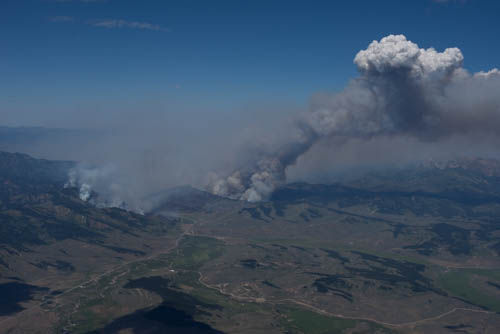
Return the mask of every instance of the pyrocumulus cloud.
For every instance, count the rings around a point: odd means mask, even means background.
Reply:
[[[498,69],[471,74],[462,67],[464,58],[459,48],[449,48],[441,52],[432,48],[423,49],[402,35],[390,35],[378,41],[373,41],[366,49],[359,52],[354,59],[360,75],[349,83],[340,93],[324,97],[313,103],[309,112],[297,118],[296,126],[290,129],[293,139],[275,151],[255,155],[254,160],[227,176],[212,175],[207,188],[215,194],[241,200],[258,201],[266,199],[275,188],[286,182],[286,170],[319,141],[331,140],[337,146],[350,139],[369,140],[379,137],[402,136],[413,138],[417,141],[435,143],[457,135],[469,136],[489,134],[496,137],[500,124],[500,73]]]

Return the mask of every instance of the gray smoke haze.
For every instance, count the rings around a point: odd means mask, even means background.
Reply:
[[[119,113],[90,112],[80,115],[53,113],[46,116],[59,119],[57,125],[66,129],[34,128],[0,128],[0,150],[24,152],[40,158],[79,161],[78,166],[68,176],[67,186],[74,186],[79,188],[81,198],[99,206],[116,206],[140,212],[150,210],[153,204],[150,195],[160,193],[171,187],[189,184],[202,189],[208,182],[214,170],[222,174],[237,169],[246,161],[250,161],[256,152],[253,147],[269,142],[279,143],[288,141],[287,133],[272,130],[285,122],[293,115],[298,113],[297,108],[288,104],[261,103],[234,110],[211,110],[210,107],[197,109],[173,107],[168,110],[160,110],[143,105],[137,112],[131,108]],[[68,130],[82,123],[88,129]],[[274,145],[266,145],[270,151],[275,151]]]
[[[294,139],[273,153],[257,156],[253,164],[247,165],[224,178],[215,178],[208,187],[214,194],[250,201],[259,201],[267,198],[276,187],[286,182],[287,169],[293,169],[296,163],[320,160],[324,162],[333,160],[329,157],[338,153],[347,153],[342,149],[351,145],[349,152],[363,153],[364,146],[383,156],[391,155],[395,158],[401,157],[402,147],[419,153],[435,151],[437,147],[441,154],[452,151],[453,143],[466,143],[461,147],[464,151],[475,146],[474,151],[478,154],[478,147],[487,148],[489,143],[498,143],[500,120],[500,73],[498,69],[471,74],[462,67],[464,58],[459,48],[449,48],[440,53],[432,48],[422,49],[402,35],[390,35],[370,44],[367,49],[359,52],[353,59],[361,76],[352,80],[344,90],[336,94],[318,96],[313,99],[310,111],[298,117],[295,128],[288,129],[294,134]],[[295,177],[305,174],[295,170]],[[381,151],[392,149],[397,153]],[[334,148],[325,150],[326,145]],[[323,149],[316,149],[321,145]]]
[[[56,139],[47,141],[37,140],[37,145],[25,145],[27,153],[47,158],[70,159],[83,162],[68,175],[68,186],[79,187],[81,198],[102,206],[118,206],[141,212],[151,209],[150,196],[177,185],[190,184],[218,195],[252,202],[266,200],[275,189],[288,181],[328,182],[344,170],[368,166],[383,166],[429,159],[450,158],[462,155],[498,157],[500,152],[500,70],[493,69],[486,72],[470,73],[463,67],[464,57],[458,48],[450,48],[441,52],[433,49],[423,49],[402,35],[391,35],[372,43],[353,58],[360,75],[352,80],[338,93],[319,93],[311,98],[309,111],[270,106],[230,113],[191,112],[175,110],[165,113],[143,111],[84,115],[76,121],[93,129],[89,132],[81,132],[67,140]],[[91,126],[97,120],[101,126],[97,129]]]

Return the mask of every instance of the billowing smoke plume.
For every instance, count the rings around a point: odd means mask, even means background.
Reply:
[[[79,193],[79,198],[84,201],[88,202],[99,207],[117,207],[143,213],[143,207],[136,202],[133,196],[128,196],[127,192],[122,184],[115,182],[116,168],[110,165],[102,167],[88,166],[84,164],[80,164],[69,171],[68,181],[65,185],[65,188],[73,187],[78,189]]]
[[[310,112],[299,117],[295,127],[291,128],[293,140],[275,151],[257,155],[253,161],[225,177],[213,175],[207,188],[215,194],[250,201],[259,201],[268,197],[275,188],[286,181],[286,168],[294,164],[319,141],[327,140],[338,146],[349,139],[368,140],[379,137],[409,137],[419,141],[435,143],[457,135],[472,137],[490,135],[496,138],[500,128],[500,73],[499,69],[471,74],[463,68],[463,56],[459,48],[449,48],[441,52],[431,49],[422,49],[402,35],[391,35],[373,42],[364,50],[360,51],[353,59],[361,75],[351,81],[345,89],[337,94],[324,97],[312,105]]]

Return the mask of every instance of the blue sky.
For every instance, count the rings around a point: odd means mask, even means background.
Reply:
[[[82,115],[118,115],[122,112],[140,113],[145,110],[157,112],[178,112],[194,110],[228,116],[249,113],[256,109],[282,109],[305,108],[311,95],[319,91],[339,90],[357,73],[352,58],[373,40],[389,34],[403,34],[423,48],[434,47],[439,50],[455,46],[461,49],[465,57],[465,67],[472,71],[486,70],[499,66],[500,2],[483,0],[317,1],[234,1],[94,0],[0,0],[0,115],[0,125],[26,125],[63,126],[83,119]]]

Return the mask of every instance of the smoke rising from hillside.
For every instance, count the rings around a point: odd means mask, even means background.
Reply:
[[[68,186],[79,187],[81,198],[102,206],[118,206],[141,212],[151,210],[150,195],[158,198],[165,189],[178,185],[190,184],[218,195],[252,202],[266,200],[276,188],[288,181],[330,182],[333,172],[360,166],[385,165],[429,159],[452,158],[457,154],[499,156],[500,114],[500,70],[493,69],[486,72],[470,73],[463,67],[464,57],[458,48],[450,48],[443,51],[421,48],[401,35],[391,35],[372,43],[353,58],[359,72],[339,93],[313,95],[308,111],[298,111],[288,107],[260,106],[251,110],[225,112],[203,109],[192,111],[177,105],[156,108],[143,102],[127,109],[103,113],[98,109],[66,116],[67,126],[89,124],[90,132],[80,131],[73,133],[57,131],[44,141],[43,129],[36,129],[30,136],[14,134],[6,133],[6,137],[15,139],[14,145],[0,141],[12,149],[51,159],[69,159],[83,162],[69,176]],[[65,121],[60,113],[47,115]],[[97,118],[99,127],[93,127]]]
[[[459,48],[449,48],[441,52],[431,49],[422,49],[402,35],[390,35],[372,43],[354,57],[360,76],[352,80],[341,93],[320,97],[313,101],[310,111],[298,117],[294,127],[288,130],[293,133],[292,140],[273,152],[255,156],[254,161],[224,177],[214,176],[208,186],[209,191],[222,196],[251,201],[259,201],[267,198],[276,187],[286,182],[286,171],[319,142],[328,142],[338,147],[354,139],[369,142],[382,138],[409,138],[425,145],[446,142],[457,136],[473,141],[479,137],[489,136],[496,139],[500,125],[500,73],[498,69],[471,74],[462,67],[464,58]]]

